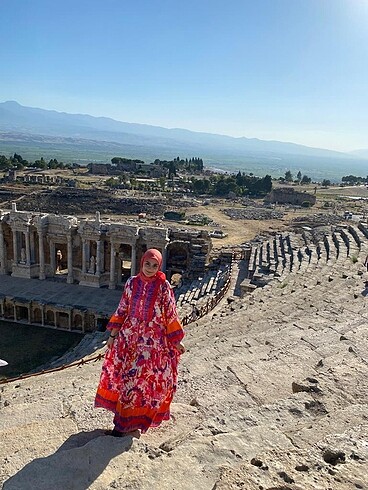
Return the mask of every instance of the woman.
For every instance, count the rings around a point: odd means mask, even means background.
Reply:
[[[107,409],[114,413],[114,429],[109,434],[118,437],[133,431],[140,430],[143,434],[150,427],[158,426],[162,421],[170,419],[170,405],[176,389],[177,373],[177,366],[180,354],[184,353],[185,349],[181,341],[184,336],[183,330],[178,318],[173,292],[164,274],[160,269],[162,262],[162,255],[157,249],[150,249],[143,255],[139,274],[130,278],[126,284],[118,307],[107,325],[110,334],[107,344],[108,349],[105,358],[95,400],[95,406]]]

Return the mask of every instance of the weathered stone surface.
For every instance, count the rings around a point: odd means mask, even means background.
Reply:
[[[207,490],[272,490],[342,490],[367,487],[368,431],[367,408],[368,393],[367,306],[362,277],[358,274],[366,252],[362,251],[356,263],[341,255],[333,260],[312,262],[302,271],[287,271],[263,288],[229,303],[225,300],[205,317],[188,326],[186,340],[187,351],[181,360],[178,387],[171,421],[137,439],[130,438],[116,439],[103,435],[103,430],[111,426],[111,414],[93,409],[93,399],[100,372],[100,363],[89,363],[80,367],[0,386],[0,444],[1,478],[5,490],[64,489]],[[350,276],[348,281],[341,276],[344,271]]]

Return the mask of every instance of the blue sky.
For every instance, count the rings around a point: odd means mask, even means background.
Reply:
[[[286,141],[345,151],[368,147],[368,0],[87,0],[54,2],[43,0],[0,0],[0,7],[0,101],[15,100],[24,105],[68,112],[112,117],[118,120],[232,135]]]

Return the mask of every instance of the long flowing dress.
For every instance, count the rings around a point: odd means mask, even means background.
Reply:
[[[182,340],[184,333],[178,318],[174,296],[170,285],[166,279],[160,277],[152,281],[144,281],[139,275],[131,277],[127,282],[118,307],[107,325],[107,330],[119,329],[118,337],[106,353],[95,401],[95,407],[102,407],[113,412],[115,428],[122,432],[129,432],[139,429],[144,433],[150,427],[158,426],[162,421],[170,419],[170,405],[176,390],[177,378],[177,367],[180,354],[175,346]]]

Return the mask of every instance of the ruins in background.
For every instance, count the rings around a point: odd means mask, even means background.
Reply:
[[[130,276],[137,273],[142,255],[148,248],[157,248],[163,253],[163,268],[169,280],[173,274],[178,274],[184,279],[190,280],[204,275],[212,246],[208,232],[201,230],[177,230],[159,226],[141,226],[116,222],[110,220],[102,221],[98,211],[93,219],[79,219],[75,217],[25,211],[18,211],[14,202],[11,211],[0,211],[0,275],[9,275],[27,280],[34,279],[42,281],[48,279],[97,288],[105,287],[111,289],[120,288]],[[5,296],[0,299],[0,316],[8,320],[23,321],[66,328],[84,331],[94,329],[96,325],[96,319],[93,314],[89,320],[83,312],[69,306],[57,305],[51,306],[20,298],[10,298]]]

